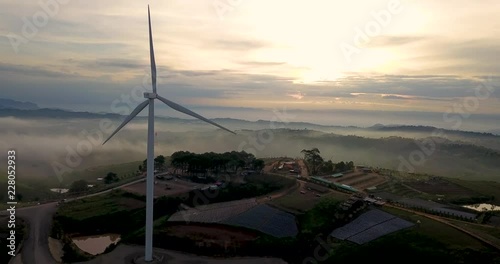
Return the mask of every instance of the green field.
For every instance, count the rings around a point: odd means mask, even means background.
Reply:
[[[464,187],[472,190],[482,195],[487,196],[493,196],[493,200],[488,202],[489,203],[497,205],[500,205],[500,184],[499,182],[487,181],[469,181],[451,178],[447,178],[448,181],[452,182]]]
[[[58,213],[60,215],[64,215],[65,217],[83,220],[93,217],[102,216],[125,210],[133,210],[139,208],[145,207],[145,202],[143,201],[143,197],[124,192],[125,191],[116,190],[108,194],[100,195],[73,201],[66,203],[62,203],[59,208]]]
[[[498,246],[500,246],[500,228],[495,227],[483,226],[476,225],[468,223],[466,223],[454,220],[450,220],[451,223],[464,229]]]
[[[16,190],[16,200],[19,202],[18,207],[29,205],[29,202],[35,202],[41,200],[47,199],[51,199],[57,196],[57,195],[49,190],[51,188],[48,182],[44,180],[29,179],[31,181],[27,182],[16,177],[15,184]],[[3,204],[0,204],[0,208],[3,209],[3,205],[7,200],[7,184],[8,180],[6,172],[5,173],[3,169],[0,173],[0,190],[2,190],[0,193],[0,200]]]
[[[115,164],[90,168],[84,170],[74,171],[64,176],[62,182],[59,182],[55,176],[48,179],[42,179],[30,178],[29,181],[20,178],[16,178],[16,194],[18,194],[21,202],[18,206],[20,207],[33,204],[39,201],[50,200],[58,200],[62,198],[60,194],[50,191],[51,188],[69,188],[72,182],[81,179],[87,180],[90,184],[103,185],[103,182],[97,181],[97,178],[106,176],[108,172],[115,172],[121,180],[126,180],[135,177],[140,161],[121,164]],[[0,173],[0,190],[7,190],[7,175],[4,169]],[[7,192],[0,192],[0,201],[5,202],[7,198]],[[102,189],[98,187],[94,190]],[[0,209],[3,209],[2,205],[0,205]]]
[[[420,215],[394,208],[384,207],[383,210],[415,223],[420,220],[420,224],[416,224],[416,226],[411,229],[411,232],[429,237],[443,243],[450,245],[451,248],[461,249],[470,248],[477,250],[483,250],[487,249],[484,244],[476,239],[452,227]]]
[[[145,206],[144,197],[121,191],[115,191],[106,194],[73,201],[61,204],[54,218],[54,224],[53,237],[58,237],[64,234],[72,234],[77,233],[88,235],[107,233],[114,233],[125,234],[129,231],[139,228],[143,224],[145,213]]]
[[[115,172],[120,179],[131,177],[135,176],[139,166],[143,162],[138,161],[119,164],[114,164],[103,166],[94,167],[83,170],[74,171],[70,173],[63,176],[62,186],[68,186],[74,181],[83,179],[91,183],[98,183],[97,178],[101,177],[105,177],[109,172]]]
[[[416,191],[409,188],[403,184],[399,181],[394,180],[390,180],[378,186],[377,187],[374,191],[375,192],[385,192],[390,193],[401,196],[408,197],[418,197],[422,195],[422,194]]]
[[[318,197],[308,190],[305,194],[299,193],[303,190],[299,188],[292,192],[276,199],[270,202],[271,205],[274,205],[280,208],[291,210],[292,212],[303,213],[313,208],[317,204],[323,200],[328,199],[330,200],[341,201],[348,199],[349,195],[344,193],[333,191],[325,194],[321,194],[321,197]]]

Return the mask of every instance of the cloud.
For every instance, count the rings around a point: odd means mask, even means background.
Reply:
[[[305,94],[300,92],[301,91],[294,93],[287,93],[287,96],[291,97],[295,99],[302,100],[300,99],[304,98]]]
[[[364,5],[361,13],[359,4],[345,5],[340,9],[326,8],[326,4],[318,4],[302,20],[298,19],[308,4],[300,1],[281,10],[279,22],[266,1],[256,1],[244,6],[222,23],[210,3],[186,5],[183,1],[175,0],[168,3],[157,3],[152,11],[160,90],[173,99],[199,105],[230,105],[262,107],[279,104],[295,103],[305,109],[318,107],[311,102],[341,101],[346,104],[367,105],[376,101],[389,109],[398,108],[396,100],[413,100],[411,106],[425,107],[433,101],[444,101],[471,96],[481,79],[477,75],[498,75],[500,68],[497,57],[500,52],[498,26],[494,11],[498,1],[474,3],[467,7],[448,14],[420,16],[430,10],[446,10],[454,4],[423,0],[421,4],[409,3],[405,10],[413,10],[394,18],[393,23],[378,36],[373,38],[359,57],[361,65],[342,67],[342,61],[335,60],[335,46],[346,34],[351,41],[354,36],[348,20],[365,21],[374,7],[385,6],[387,2]],[[0,38],[0,79],[5,97],[30,100],[43,106],[58,106],[62,104],[82,110],[108,109],[111,102],[129,93],[134,87],[143,85],[144,77],[149,77],[146,10],[143,3],[89,1],[85,2],[73,1],[61,7],[60,12],[27,44],[23,45],[19,54],[14,54],[7,38]],[[0,16],[0,31],[19,33],[23,25],[22,17],[29,17],[41,10],[38,2],[10,2],[3,5],[5,16]],[[321,76],[324,71],[334,76],[344,76],[331,81],[320,81],[313,84],[299,83],[302,77]],[[332,17],[342,23],[325,23],[327,17]],[[452,21],[463,21],[468,22],[456,28]],[[324,26],[326,31],[310,29],[315,25]],[[322,107],[333,107],[325,102]],[[493,93],[498,97],[500,88]]]
[[[421,36],[411,36],[397,35],[399,36],[391,35],[382,35],[372,38],[370,41],[369,46],[372,47],[400,46],[404,45],[417,43],[422,41],[429,40],[429,37]]]
[[[236,39],[234,40],[220,40],[210,43],[209,46],[219,49],[240,50],[246,50],[244,51],[263,48],[268,46],[269,45],[261,41],[253,40]]]
[[[382,94],[380,95],[382,99],[401,100],[421,100],[440,101],[451,101],[455,98],[438,98],[419,96],[414,96],[395,94]]]
[[[269,62],[263,61],[241,61],[243,62],[238,62],[239,64],[253,66],[281,66],[287,63],[283,62],[275,62],[267,61]]]
[[[380,96],[384,99],[401,99],[408,100],[415,99],[415,97],[406,96],[402,95],[382,95]]]
[[[3,72],[4,75],[11,74],[25,76],[49,77],[56,78],[60,78],[75,77],[75,74],[69,74],[66,72],[58,71],[47,69],[43,67],[26,65],[12,64],[0,62],[0,72]]]

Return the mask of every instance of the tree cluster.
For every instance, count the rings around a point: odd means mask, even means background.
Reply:
[[[69,192],[76,193],[84,192],[88,190],[88,182],[85,180],[77,180],[72,183],[69,189]]]
[[[321,157],[320,152],[318,148],[313,148],[309,150],[304,148],[300,153],[304,154],[304,160],[305,160],[309,170],[312,175],[316,175],[319,173],[325,174],[342,172],[354,169],[354,165],[353,161],[346,162],[342,161],[336,164],[329,160],[325,162],[323,158]]]
[[[162,170],[166,169],[166,158],[162,155],[158,155],[154,160],[154,166],[155,170],[164,171]],[[146,171],[147,169],[147,159],[145,159],[142,164],[143,165],[139,165],[139,171]]]
[[[243,151],[239,152],[234,151],[230,152],[220,153],[209,152],[198,154],[187,151],[179,151],[171,154],[171,166],[175,169],[175,173],[182,172],[187,172],[192,175],[199,174],[207,175],[207,173],[211,173],[217,175],[222,172],[236,172],[240,169],[250,169],[260,171],[264,166],[264,161],[256,158],[253,154],[247,153]]]
[[[108,184],[113,183],[119,181],[119,179],[116,173],[112,172],[109,172],[104,179],[105,184]]]

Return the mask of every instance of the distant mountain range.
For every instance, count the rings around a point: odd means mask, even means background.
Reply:
[[[28,102],[22,102],[9,99],[0,98],[0,109],[11,109],[30,110],[35,110],[40,108],[34,103]]]
[[[359,134],[353,132],[371,132],[390,133],[394,134],[399,132],[404,133],[418,133],[430,135],[434,132],[439,132],[444,133],[448,136],[484,137],[497,140],[500,139],[500,129],[492,130],[485,132],[481,132],[465,131],[442,129],[431,126],[409,125],[389,125],[377,124],[370,127],[343,126],[321,125],[308,122],[291,122],[287,123],[281,122],[272,122],[268,120],[264,120],[250,121],[241,119],[227,118],[214,118],[213,121],[242,130],[254,130],[274,128],[305,129],[315,130],[346,135],[355,134]],[[74,118],[97,119],[103,118],[116,119],[121,119],[125,116],[113,113],[103,113],[81,112],[59,109],[39,108],[37,104],[30,102],[22,102],[9,99],[0,98],[0,117],[39,118]],[[210,127],[211,126],[195,119],[187,119],[171,117],[155,117],[156,120],[172,123],[193,124]],[[138,117],[138,120],[146,120],[146,117]]]
[[[235,131],[239,134],[231,137],[222,136],[216,128],[199,120],[168,117],[155,117],[159,141],[168,146],[168,151],[177,150],[187,150],[196,152],[215,151],[226,151],[238,148],[246,141],[245,148],[251,149],[249,138],[270,137],[269,144],[265,144],[257,155],[272,157],[287,155],[298,155],[303,148],[319,147],[324,159],[345,160],[354,160],[358,163],[389,168],[398,168],[401,157],[410,160],[415,152],[425,153],[425,164],[417,166],[417,171],[459,178],[497,180],[500,167],[500,136],[491,133],[451,130],[436,128],[431,126],[389,125],[378,124],[370,127],[338,126],[327,126],[304,122],[274,122],[263,120],[251,121],[228,118],[211,119]],[[63,136],[80,141],[79,131],[95,129],[101,119],[108,118],[118,124],[124,116],[111,113],[76,112],[58,109],[35,109],[31,110],[8,108],[0,108],[0,117],[13,117],[30,121],[37,121],[33,127],[29,127],[30,122],[24,122],[22,131],[13,126],[0,127],[4,132],[1,137],[15,137],[17,132],[25,134],[25,138],[38,137],[51,139]],[[122,135],[123,149],[132,146],[129,150],[136,150],[145,134],[147,116],[141,116],[136,119],[133,129],[126,129],[121,133],[128,133],[128,136]],[[101,151],[111,151],[106,149],[98,149],[92,162],[116,155],[97,153]],[[273,129],[271,133],[261,133],[269,129]],[[49,125],[43,126],[36,125],[40,122]],[[24,106],[18,102],[13,105]],[[8,118],[2,122],[11,122]],[[54,155],[59,155],[54,149]],[[39,154],[35,158],[40,159]],[[127,152],[127,157],[131,154]]]

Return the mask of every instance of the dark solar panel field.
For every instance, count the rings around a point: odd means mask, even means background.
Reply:
[[[265,204],[258,205],[255,199],[250,199],[214,204],[201,206],[178,212],[171,216],[168,221],[173,222],[187,222],[210,223],[217,223],[243,227],[256,230],[269,235],[277,237],[287,237],[297,235],[298,231],[295,216],[291,214],[272,207]]]
[[[349,238],[346,240],[359,244],[363,244],[390,233],[406,228],[413,226],[413,223],[404,220],[399,218],[394,218],[387,221],[374,226],[368,229]]]
[[[381,223],[390,219],[394,218],[395,216],[385,212],[378,210],[371,210],[361,215],[352,221],[348,224],[342,227],[338,228],[333,231],[331,235],[339,239],[343,239],[344,240],[372,227],[373,226]]]
[[[346,225],[336,229],[330,235],[338,239],[347,240],[359,244],[363,244],[385,235],[414,225],[412,223],[394,216],[388,213],[375,209],[373,209],[363,214]]]
[[[255,198],[248,199],[214,204],[200,206],[198,207],[183,211],[180,211],[171,216],[168,221],[183,222],[215,223],[223,221],[231,217],[239,214],[246,211],[251,208],[258,205]]]
[[[288,237],[297,235],[298,231],[295,219],[295,216],[286,212],[276,209],[265,204],[261,204],[261,205],[254,207],[247,211],[236,216],[230,218],[222,222],[229,225],[239,226],[257,230],[263,233],[271,235],[275,237]]]

